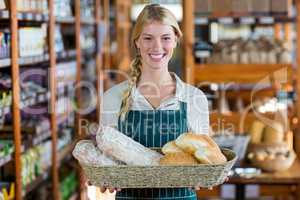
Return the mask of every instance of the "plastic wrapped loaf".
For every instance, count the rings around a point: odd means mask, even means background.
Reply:
[[[80,140],[76,145],[72,153],[75,158],[81,163],[89,165],[109,166],[121,164],[121,163],[110,158],[104,154],[95,146],[91,140]]]
[[[105,126],[100,133],[98,133],[96,137],[98,148],[105,154],[123,162],[129,165],[145,166],[148,165],[159,165],[159,161],[162,156],[161,154],[155,151],[150,149],[135,141],[131,138],[113,128]]]

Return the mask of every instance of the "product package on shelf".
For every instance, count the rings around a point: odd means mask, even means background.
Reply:
[[[266,37],[261,37],[257,39],[251,39],[245,40],[241,38],[229,40],[221,40],[214,44],[212,52],[210,57],[203,60],[208,62],[206,63],[217,64],[278,64],[280,63],[285,64],[292,64],[292,50],[286,42],[278,40],[271,39]],[[201,50],[196,48],[194,53],[197,60],[202,60],[203,55],[199,53]]]
[[[48,10],[48,4],[47,0],[17,0],[17,10],[21,12],[35,12],[42,13],[46,14]]]
[[[54,14],[56,17],[60,17],[64,18],[65,17],[69,17],[73,16],[72,14],[71,5],[71,1],[69,0],[55,0],[54,5]]]
[[[43,55],[45,53],[46,45],[46,39],[47,31],[46,24],[43,24],[40,28],[34,27],[30,27],[20,28],[19,31],[19,45],[20,45],[19,49],[19,53],[20,57],[35,56]]]
[[[3,31],[0,31],[0,44],[1,42],[0,51],[0,59],[9,58],[10,56],[10,35],[9,31],[5,30],[1,30]]]

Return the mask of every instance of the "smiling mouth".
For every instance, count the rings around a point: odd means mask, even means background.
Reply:
[[[156,61],[159,61],[166,56],[166,53],[160,53],[158,54],[149,54],[150,58]]]

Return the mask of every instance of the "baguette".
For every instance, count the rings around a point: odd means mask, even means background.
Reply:
[[[161,154],[144,146],[136,141],[115,129],[107,126],[104,126],[101,132],[96,135],[97,145],[100,150],[106,154],[129,165],[147,166],[148,165],[159,165],[159,161],[162,156]]]

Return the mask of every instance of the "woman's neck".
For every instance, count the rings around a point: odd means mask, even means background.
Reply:
[[[142,69],[140,78],[139,82],[139,86],[141,84],[154,84],[157,86],[161,86],[171,84],[173,81],[173,79],[171,75],[167,69],[165,71],[164,69],[160,70]]]

